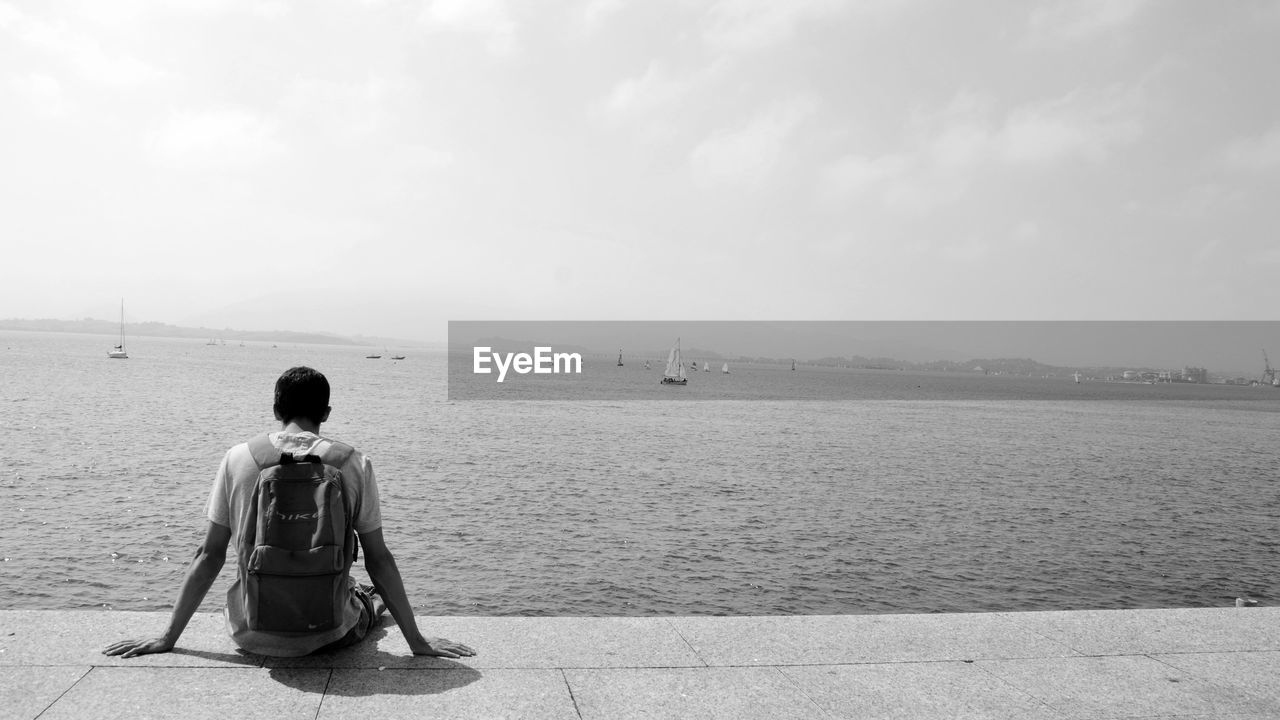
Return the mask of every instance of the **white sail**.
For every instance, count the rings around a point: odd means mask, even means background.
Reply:
[[[709,372],[710,370],[710,362],[708,361],[704,363],[703,370],[705,372]]]
[[[723,364],[721,372],[725,374],[729,374],[729,371],[730,373],[727,363],[727,362]]]
[[[682,384],[687,382],[686,370],[682,361],[679,340],[677,339],[676,345],[670,350],[664,375],[663,382],[668,383],[678,383]]]

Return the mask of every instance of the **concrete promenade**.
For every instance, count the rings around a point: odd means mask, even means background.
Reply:
[[[235,718],[534,718],[551,720],[653,718],[1019,718],[1280,718],[1280,607],[1208,609],[840,616],[616,618],[568,617],[419,617],[424,632],[466,642],[479,650],[477,657],[459,661],[412,657],[389,619],[364,646],[318,657],[284,660],[242,654],[230,644],[219,615],[197,614],[174,653],[123,660],[100,655],[101,648],[118,639],[156,635],[168,614],[95,611],[0,611],[0,718],[55,720],[70,718]]]

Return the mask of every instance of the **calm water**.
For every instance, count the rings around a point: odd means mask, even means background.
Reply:
[[[335,388],[327,434],[353,443],[372,455],[383,494],[385,531],[418,612],[437,614],[799,614],[1223,606],[1240,596],[1279,602],[1280,506],[1280,392],[1267,388],[1123,385],[1065,380],[754,367],[697,376],[676,396],[636,362],[607,375],[601,360],[585,381],[623,387],[615,401],[539,402],[536,385],[493,390],[498,401],[447,401],[445,354],[409,351],[406,361],[365,360],[366,348],[255,345],[210,347],[199,341],[139,338],[130,342],[131,360],[107,361],[108,337],[9,332],[0,334],[0,601],[4,607],[167,609],[203,529],[203,504],[225,448],[271,426],[270,396],[275,377],[290,364],[308,364],[325,371]],[[232,573],[227,569],[203,608],[218,609]]]

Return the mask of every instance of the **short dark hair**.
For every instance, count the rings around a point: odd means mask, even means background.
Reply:
[[[276,382],[273,407],[276,417],[282,422],[288,422],[295,418],[306,418],[317,424],[323,422],[329,406],[330,388],[328,381],[323,374],[309,367],[297,366],[286,370]]]

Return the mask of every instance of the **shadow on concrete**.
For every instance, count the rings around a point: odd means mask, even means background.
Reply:
[[[350,668],[335,668],[331,670],[296,668],[271,668],[268,675],[279,684],[304,692],[347,697],[365,697],[383,695],[407,695],[422,696],[442,694],[475,682],[483,677],[481,672],[465,665],[440,658],[431,658],[431,665],[422,667]],[[389,663],[404,658],[386,653],[376,653],[372,657],[385,656]],[[329,671],[328,683],[318,682]]]
[[[237,649],[235,653],[229,653],[195,650],[180,648],[175,648],[169,651],[172,654],[189,656],[211,661],[223,662],[234,665],[240,666],[261,667],[265,661],[265,657]]]
[[[462,663],[440,657],[417,657],[412,660],[414,666],[404,667],[405,657],[377,650],[378,643],[388,632],[387,626],[378,626],[357,645],[336,650],[315,653],[306,657],[314,666],[272,667],[268,676],[284,685],[306,692],[318,692],[329,695],[361,697],[380,695],[435,695],[468,685],[483,677],[480,672]],[[327,685],[315,686],[316,672],[332,669]],[[359,661],[351,668],[343,658],[355,655]]]
[[[358,697],[381,695],[408,695],[421,696],[442,694],[468,685],[481,679],[482,672],[462,664],[436,658],[430,667],[416,668],[388,668],[384,670],[356,669],[335,669],[326,692],[327,695]]]

